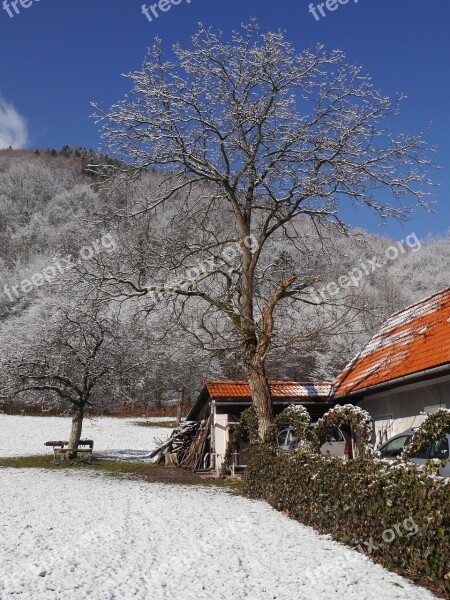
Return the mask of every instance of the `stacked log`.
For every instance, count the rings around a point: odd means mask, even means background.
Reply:
[[[194,470],[202,468],[210,432],[210,417],[206,421],[198,422],[186,422],[181,424],[180,427],[174,430],[170,438],[156,450],[152,453],[151,458],[159,454],[159,462],[164,462],[169,465],[178,465],[189,470]]]
[[[196,434],[190,446],[186,452],[183,458],[179,463],[181,467],[193,471],[197,469],[201,469],[202,467],[210,432],[210,416],[206,422],[202,421],[201,425]]]

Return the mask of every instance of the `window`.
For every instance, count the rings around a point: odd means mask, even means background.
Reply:
[[[423,459],[428,459],[430,450],[430,444],[428,444],[422,451],[417,454],[414,455],[414,458]]]
[[[410,442],[411,436],[407,435],[403,436],[400,436],[394,439],[381,448],[381,452],[383,456],[388,457],[392,457],[399,456],[402,452],[405,446]]]
[[[440,440],[432,443],[430,451],[430,456],[429,454],[430,459],[436,458],[440,460],[444,460],[449,458],[449,445],[448,438],[444,438]]]
[[[283,446],[286,444],[286,440],[287,430],[282,430],[278,437],[278,444],[279,446]]]
[[[339,442],[343,442],[344,441],[344,437],[341,431],[336,427],[332,427],[330,434],[331,434],[331,441]]]
[[[293,430],[288,430],[286,441],[287,444],[293,444],[297,442],[298,441],[294,434]]]

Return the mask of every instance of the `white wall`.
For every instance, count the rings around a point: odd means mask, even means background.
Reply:
[[[374,432],[373,441],[376,446],[393,436],[413,427],[418,427],[426,417],[420,413],[426,412],[433,412],[439,407],[450,408],[450,375],[428,381],[404,386],[365,397],[358,405],[369,413],[374,420]]]
[[[215,471],[219,474],[223,465],[226,451],[230,437],[232,434],[234,427],[238,424],[239,420],[236,416],[227,414],[219,414],[215,413],[214,424],[215,456]],[[246,455],[245,444],[240,445],[245,447],[241,448],[238,456],[233,459],[235,465],[241,465],[246,464]]]
[[[229,420],[229,416],[226,414],[219,414],[215,413],[214,426],[215,454],[215,468],[217,472],[220,472],[223,464],[229,438],[228,424]]]

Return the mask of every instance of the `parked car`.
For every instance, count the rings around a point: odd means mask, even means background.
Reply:
[[[429,444],[425,450],[410,460],[418,464],[426,464],[428,460],[437,459],[445,461],[445,465],[440,468],[439,474],[445,477],[450,477],[450,434],[447,434],[446,436]],[[382,458],[393,459],[400,456],[403,451],[411,442],[416,430],[410,429],[392,438],[379,447],[378,450]]]
[[[295,435],[292,427],[286,427],[279,432],[278,437],[278,446],[282,449],[286,451],[292,451],[296,449],[299,442]]]
[[[349,455],[349,445],[342,431],[338,427],[333,427],[331,431],[331,441],[324,443],[321,447],[321,455],[335,456],[347,459]],[[295,436],[292,425],[281,430],[278,436],[278,446],[282,449],[288,451],[293,451],[297,449],[299,445],[299,441]],[[312,425],[311,430],[312,432],[313,427]]]

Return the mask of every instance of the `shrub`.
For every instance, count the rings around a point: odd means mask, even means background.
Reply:
[[[230,438],[224,458],[223,474],[230,474],[231,470],[233,452],[238,448],[242,440],[251,444],[256,444],[259,440],[258,425],[258,418],[254,405],[242,412],[242,413],[238,424]],[[284,427],[289,426],[293,426],[294,434],[299,440],[306,440],[311,418],[306,408],[301,405],[290,405],[275,418],[269,433],[269,439],[271,444],[276,445],[279,431]]]
[[[401,456],[406,459],[419,455],[428,445],[431,442],[440,440],[445,434],[450,434],[450,410],[444,409],[440,409],[436,413],[429,415],[414,434],[411,444],[405,450]]]
[[[375,560],[397,572],[418,581],[427,580],[435,589],[450,595],[450,480],[427,475],[427,470],[416,465],[399,462],[392,463],[363,456],[348,462],[304,450],[290,455],[266,444],[256,443],[251,448],[244,483],[246,492],[251,498],[267,500],[272,506],[305,524],[317,528],[320,532],[330,534],[337,540],[367,552]],[[394,540],[390,532],[388,543],[385,539],[387,530],[394,532]]]
[[[321,447],[328,439],[330,430],[333,426],[340,427],[347,424],[351,429],[355,438],[355,442],[360,456],[367,456],[371,455],[373,451],[371,443],[372,425],[372,420],[369,413],[356,406],[349,404],[343,406],[337,405],[331,409],[318,421],[314,431],[314,447],[319,453]]]
[[[279,432],[283,427],[292,426],[294,435],[298,440],[306,441],[311,419],[309,413],[305,407],[301,405],[295,405],[291,404],[286,408],[275,418],[269,433],[269,439],[272,444],[276,444]]]

